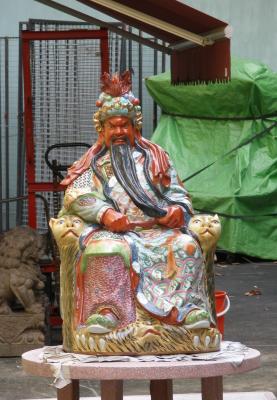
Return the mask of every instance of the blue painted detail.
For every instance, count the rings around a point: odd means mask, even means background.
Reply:
[[[85,228],[81,235],[80,234],[79,241],[79,246],[81,251],[84,251],[86,247],[84,243],[85,240],[87,236],[91,234],[94,231],[98,229],[99,229],[100,225],[98,224],[92,224]]]
[[[138,259],[138,251],[135,242],[132,237],[132,233],[126,233],[125,235],[124,233],[124,238],[128,243],[131,249],[132,258],[132,262],[136,261],[137,263]]]

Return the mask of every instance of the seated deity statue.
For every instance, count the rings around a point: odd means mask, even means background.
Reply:
[[[166,152],[159,146],[141,136],[142,118],[140,103],[131,90],[131,73],[127,71],[120,75],[104,74],[102,78],[102,91],[96,103],[98,110],[93,116],[98,138],[96,143],[77,161],[69,168],[67,177],[61,183],[66,186],[63,205],[57,219],[51,219],[50,224],[59,248],[61,261],[61,306],[63,321],[63,348],[68,351],[91,354],[159,354],[194,353],[219,350],[220,335],[216,327],[206,283],[207,279],[204,254],[197,236],[188,227],[190,219],[194,214],[190,198]]]

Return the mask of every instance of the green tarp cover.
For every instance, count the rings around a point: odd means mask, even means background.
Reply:
[[[228,251],[268,259],[277,259],[277,86],[277,76],[264,65],[246,61],[236,60],[232,65],[232,81],[226,84],[190,85],[171,86],[169,73],[147,78],[146,85],[151,95],[162,109],[162,115],[152,140],[167,150],[179,174],[192,198],[194,209],[217,213],[221,215],[222,231],[219,247]],[[196,176],[189,177],[202,169]]]

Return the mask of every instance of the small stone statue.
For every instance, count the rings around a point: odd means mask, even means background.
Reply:
[[[0,356],[11,356],[20,355],[25,351],[38,347],[44,344],[45,317],[43,287],[44,289],[44,278],[40,270],[38,262],[44,250],[44,245],[42,237],[35,231],[28,227],[17,227],[1,235],[0,246]]]
[[[60,250],[61,262],[61,306],[64,320],[63,345],[66,351],[96,354],[161,354],[188,353],[219,350],[220,337],[213,320],[206,282],[205,259],[200,245],[188,228],[193,211],[189,195],[183,186],[166,152],[157,145],[143,138],[141,134],[142,116],[139,101],[131,92],[131,74],[127,71],[121,75],[110,76],[105,73],[102,79],[102,92],[96,104],[99,109],[94,116],[94,122],[99,135],[97,141],[82,158],[74,163],[62,183],[67,187],[62,208],[57,219],[51,219],[50,224]]]

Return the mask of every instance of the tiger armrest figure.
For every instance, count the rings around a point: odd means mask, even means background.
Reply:
[[[211,306],[214,323],[216,323],[216,314],[214,294],[215,290],[214,266],[214,262],[216,246],[220,236],[221,232],[221,225],[220,220],[217,214],[213,215],[205,214],[195,214],[191,219],[189,223],[188,227],[197,237],[200,243],[203,253],[205,260],[206,276],[207,290]]]

